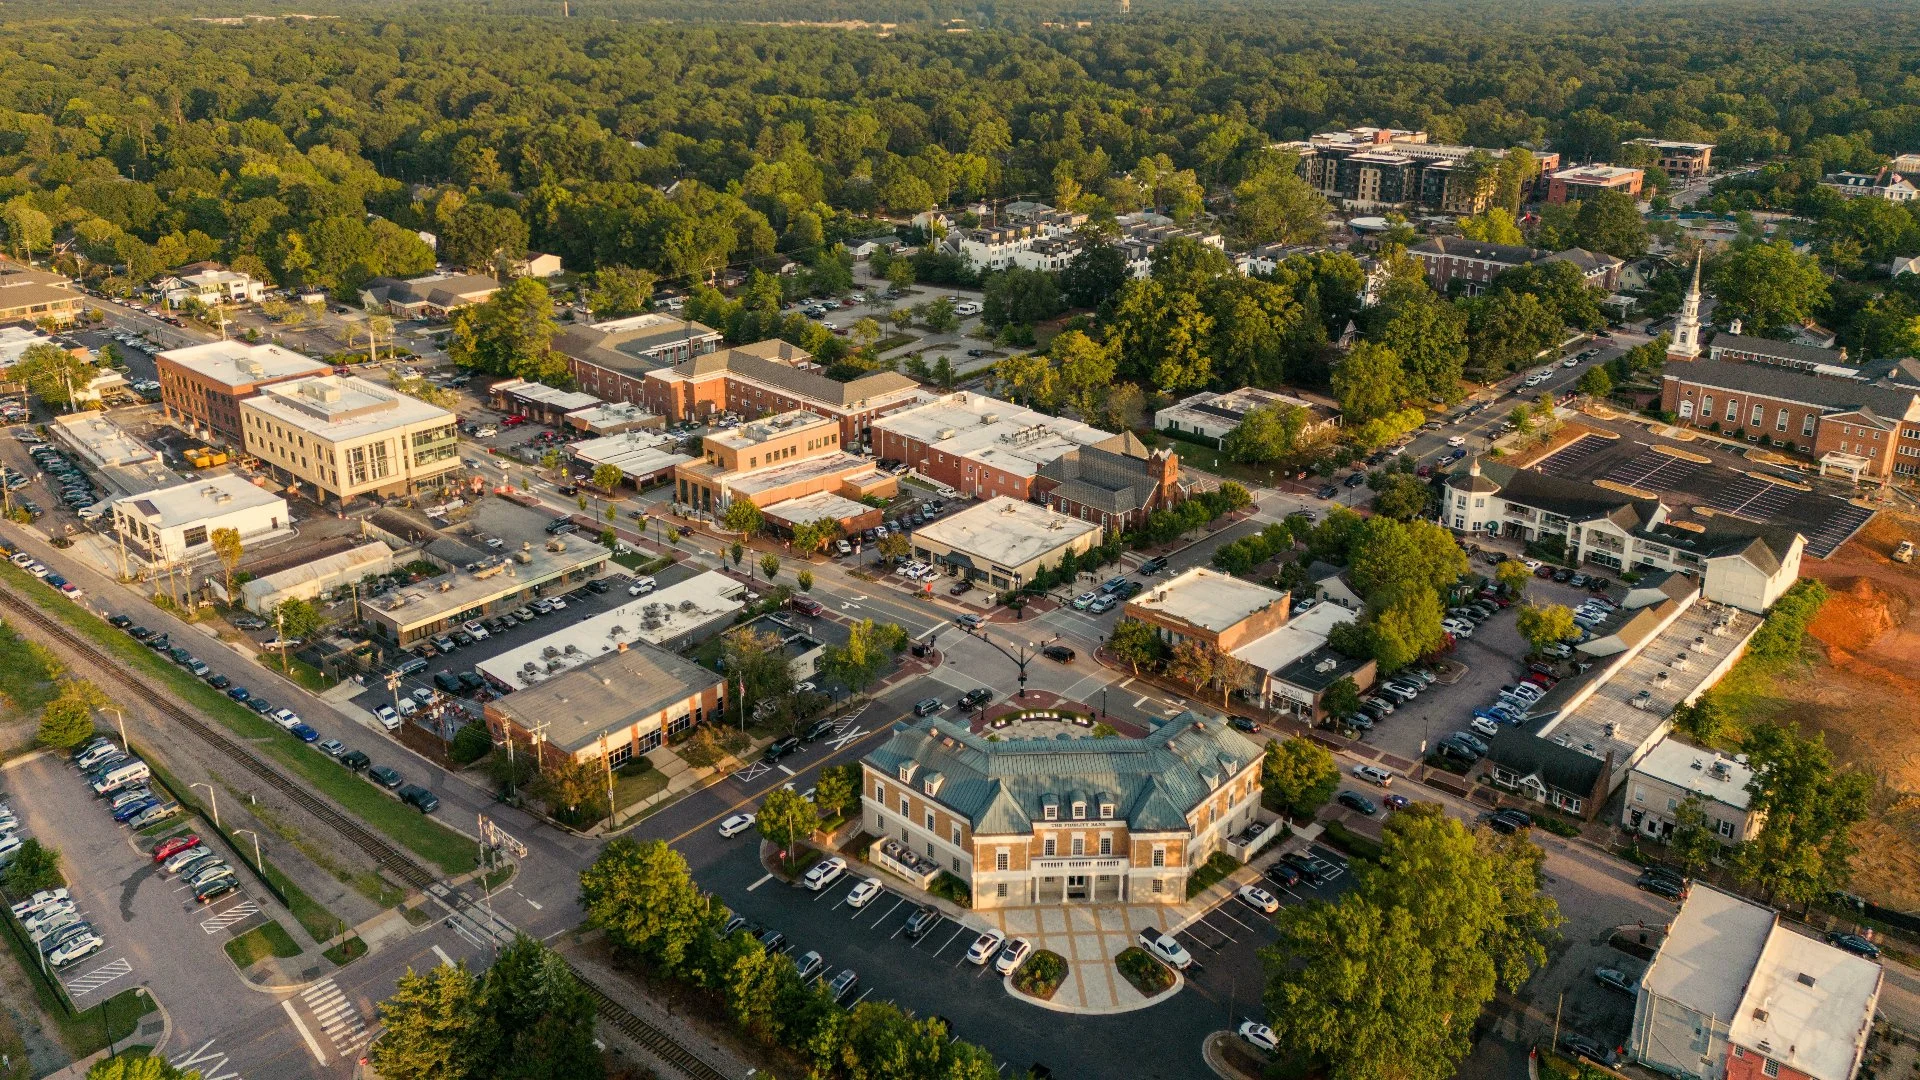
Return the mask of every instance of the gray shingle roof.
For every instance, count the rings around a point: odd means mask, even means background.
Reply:
[[[977,835],[1028,833],[1050,801],[1063,819],[1069,819],[1074,799],[1086,801],[1088,819],[1097,819],[1097,799],[1105,794],[1115,801],[1115,818],[1137,831],[1169,831],[1187,828],[1185,815],[1218,787],[1261,758],[1260,747],[1228,727],[1224,719],[1186,712],[1166,722],[1146,738],[1015,739],[991,742],[946,719],[924,719],[901,727],[863,760],[875,770],[898,780],[903,764],[914,767],[909,782],[920,792],[930,772],[943,777],[934,800],[968,819]]]
[[[840,408],[845,408],[880,395],[917,388],[919,384],[908,376],[892,371],[876,372],[842,383],[816,371],[804,370],[758,356],[749,351],[753,345],[703,355],[677,365],[672,370],[684,376],[706,375],[722,370],[785,390],[803,398]],[[807,355],[795,349],[802,359]]]
[[[1149,467],[1148,449],[1130,432],[1091,445],[1070,450],[1039,468],[1039,476],[1057,482],[1052,492],[1064,500],[1113,513],[1127,513],[1146,505],[1153,495],[1158,478]]]
[[[1837,410],[1871,407],[1882,415],[1903,416],[1920,389],[1830,376],[1822,376],[1770,364],[1706,360],[1668,367],[1664,377],[1711,388],[1745,392]],[[1832,363],[1838,356],[1827,350],[1809,350],[1826,354],[1825,363]],[[1783,349],[1804,348],[1771,341],[1767,344]]]
[[[1564,747],[1519,728],[1505,728],[1489,741],[1488,759],[1522,776],[1535,775],[1552,788],[1587,798],[1594,790],[1598,780],[1608,772],[1607,762],[1570,747]]]
[[[1748,335],[1718,332],[1708,344],[1710,356],[1713,350],[1724,349],[1743,354],[1764,356],[1818,364],[1837,365],[1847,363],[1844,354],[1828,349]]]
[[[1629,531],[1647,526],[1654,520],[1659,504],[1657,500],[1636,500],[1578,480],[1564,479],[1491,461],[1482,463],[1482,479],[1492,479],[1503,499],[1566,517],[1574,521],[1589,521],[1605,517]],[[1455,487],[1455,478],[1463,475],[1457,472],[1449,477],[1448,486]]]

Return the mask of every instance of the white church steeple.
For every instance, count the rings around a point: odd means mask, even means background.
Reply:
[[[1697,361],[1701,352],[1699,311],[1701,299],[1700,277],[1703,254],[1697,255],[1692,282],[1683,302],[1682,309],[1674,328],[1672,340],[1667,350],[1667,360],[1672,361]]]

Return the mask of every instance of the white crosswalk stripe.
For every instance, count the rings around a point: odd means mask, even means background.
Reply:
[[[368,1033],[365,1021],[354,1004],[330,978],[315,984],[302,992],[300,996],[318,1024],[342,1056],[348,1055],[366,1041]]]
[[[119,958],[67,981],[66,985],[73,996],[78,997],[94,991],[123,976],[130,974],[132,969],[130,961],[125,958]]]
[[[209,917],[200,923],[204,932],[210,935],[215,934],[258,913],[258,905],[251,901],[245,901]]]

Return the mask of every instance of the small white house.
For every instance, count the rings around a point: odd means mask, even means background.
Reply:
[[[152,559],[192,559],[211,551],[210,536],[216,529],[236,529],[244,543],[287,532],[291,524],[285,499],[236,475],[222,475],[115,500],[112,504],[113,527],[129,547]]]
[[[179,308],[191,300],[207,305],[223,303],[254,303],[264,299],[267,285],[243,272],[224,269],[207,264],[197,264],[193,271],[163,278],[154,284],[154,290],[170,308]]]
[[[1675,826],[1677,809],[1690,797],[1698,797],[1707,818],[1707,826],[1725,846],[1745,842],[1758,832],[1764,816],[1750,811],[1748,785],[1754,775],[1748,763],[1668,737],[1655,746],[1629,773],[1621,821],[1622,828],[1661,841],[1669,839]]]

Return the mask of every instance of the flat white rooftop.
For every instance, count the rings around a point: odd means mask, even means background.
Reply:
[[[1329,633],[1336,624],[1355,620],[1355,613],[1332,603],[1322,603],[1292,619],[1283,626],[1232,651],[1233,656],[1268,673],[1277,672],[1326,643]]]
[[[1744,810],[1749,804],[1748,784],[1754,772],[1748,765],[1714,751],[1694,746],[1669,736],[1656,745],[1633,770],[1693,792],[1704,798]]]
[[[1692,888],[1642,983],[1648,991],[1725,1021],[1738,1010],[1748,976],[1760,958],[1774,924],[1774,912],[1697,882]]]
[[[863,503],[829,492],[819,492],[777,503],[763,509],[764,515],[789,524],[805,524],[824,519],[840,522],[868,513],[874,509]]]
[[[453,414],[444,409],[379,386],[361,378],[328,375],[295,380],[266,387],[260,394],[243,400],[242,409],[252,409],[285,424],[333,442],[343,442],[399,428],[438,421],[453,423]]]
[[[326,373],[332,370],[330,365],[277,345],[267,344],[256,345],[236,340],[225,340],[161,352],[159,357],[186,368],[202,377],[231,386],[249,385],[263,381]]]
[[[912,537],[916,545],[931,541],[972,558],[977,563],[995,564],[1008,569],[1018,568],[1049,554],[1087,534],[1100,530],[1097,524],[1059,514],[1045,507],[1001,495],[915,530]]]
[[[933,451],[974,460],[1016,476],[1029,477],[1070,450],[1112,438],[1112,434],[1073,420],[1052,416],[980,394],[962,391],[874,419],[872,427],[924,445]],[[917,468],[920,461],[907,462]]]
[[[0,368],[9,367],[18,362],[25,351],[32,346],[38,344],[52,344],[51,339],[46,335],[37,331],[14,325],[0,326]]]
[[[566,419],[592,430],[619,425],[643,424],[660,418],[635,404],[622,402],[602,402],[571,411],[566,414]]]
[[[563,390],[543,384],[519,379],[496,384],[489,388],[490,393],[509,394],[526,401],[535,402],[553,407],[565,412],[590,408],[602,404],[602,399],[584,392]]]
[[[736,450],[745,450],[770,440],[832,425],[837,427],[837,422],[808,410],[793,410],[704,436],[706,442]]]
[[[729,621],[743,605],[748,586],[723,574],[711,570],[494,656],[475,667],[481,674],[511,688],[527,687],[617,649],[620,645],[641,642],[662,645],[721,620]]]
[[[629,477],[649,476],[693,459],[676,451],[677,440],[652,430],[638,430],[574,443],[568,449],[574,459],[590,465],[613,464]]]
[[[1129,603],[1130,607],[1172,618],[1215,633],[1227,630],[1275,603],[1284,601],[1288,594],[1204,567],[1194,567],[1162,583],[1153,585]]]
[[[1818,1080],[1850,1080],[1866,1027],[1871,1022],[1883,975],[1882,966],[1776,923],[1750,977],[1743,1001],[1728,1034],[1735,1044],[1764,1050],[1768,1057]]]
[[[280,495],[255,485],[240,475],[224,474],[116,500],[125,513],[139,517],[155,528],[168,528],[217,519],[246,510],[279,507],[284,522],[286,503]]]

